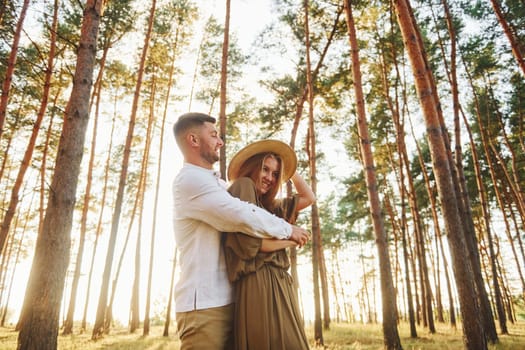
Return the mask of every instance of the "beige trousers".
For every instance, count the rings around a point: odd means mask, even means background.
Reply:
[[[233,348],[233,320],[234,304],[230,304],[225,306],[213,308],[176,313],[177,330],[180,341],[180,350],[188,350],[192,349],[199,350],[228,350]]]

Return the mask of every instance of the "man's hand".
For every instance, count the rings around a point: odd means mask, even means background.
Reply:
[[[310,237],[309,236],[309,232],[306,230],[300,227],[293,225],[292,226],[292,232],[289,238],[291,240],[297,243],[298,246],[301,247],[305,245],[308,241]]]

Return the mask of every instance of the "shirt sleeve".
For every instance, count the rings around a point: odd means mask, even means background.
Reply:
[[[273,237],[281,239],[289,238],[291,234],[291,225],[284,220],[251,203],[244,202],[230,195],[217,179],[212,175],[187,173],[176,178],[173,188],[175,199],[182,202],[178,206],[183,208],[177,215],[205,222],[219,231],[228,232],[241,232],[259,238],[269,238]]]

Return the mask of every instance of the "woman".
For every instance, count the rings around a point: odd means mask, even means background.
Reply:
[[[296,245],[291,240],[259,239],[239,233],[225,233],[223,244],[229,278],[235,285],[234,341],[236,350],[273,349],[302,350],[309,349],[292,279],[287,271],[290,265],[286,249]],[[297,159],[293,150],[283,142],[272,140],[262,140],[246,146],[233,157],[228,168],[228,179],[233,182],[229,189],[231,194],[241,199],[255,204],[293,223],[299,211],[311,205],[316,198],[311,189],[296,171]],[[288,198],[276,199],[282,184],[291,179],[297,194]]]

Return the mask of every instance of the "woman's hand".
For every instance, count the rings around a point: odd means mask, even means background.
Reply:
[[[292,177],[291,180],[299,197],[299,200],[297,206],[297,212],[311,205],[316,201],[316,197],[310,186],[306,182],[296,171]]]

